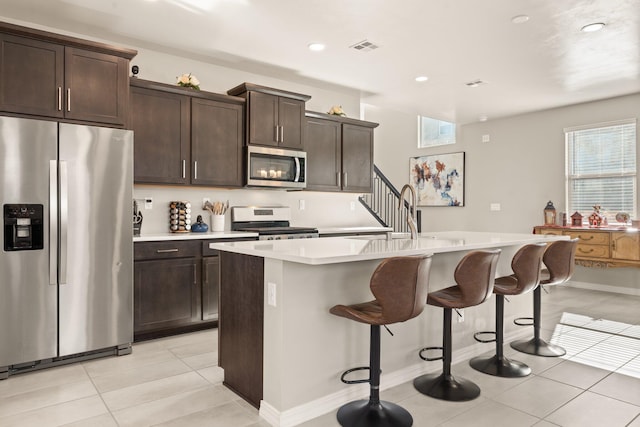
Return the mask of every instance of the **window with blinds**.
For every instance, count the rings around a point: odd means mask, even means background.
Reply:
[[[565,129],[566,151],[567,200],[566,204],[569,215],[578,210],[585,218],[593,211],[593,205],[601,205],[601,214],[606,216],[609,223],[616,222],[616,214],[622,212],[630,214],[631,218],[637,218],[637,213],[636,130],[636,120],[628,120],[604,125]]]

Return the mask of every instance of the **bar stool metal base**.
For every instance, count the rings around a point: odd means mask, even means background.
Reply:
[[[409,412],[400,406],[390,402],[384,401],[375,402],[368,400],[357,400],[344,405],[337,411],[337,419],[340,425],[344,427],[409,427],[413,425],[413,419]]]
[[[559,357],[566,354],[566,350],[558,345],[551,344],[539,338],[533,338],[529,340],[519,340],[511,342],[510,345],[515,350],[528,354],[547,357]]]
[[[414,388],[421,393],[429,396],[435,398],[448,401],[467,401],[472,400],[480,395],[480,389],[475,383],[463,378],[456,379],[451,375],[446,375],[442,373],[440,374],[423,375],[414,379]]]
[[[499,356],[495,355],[491,357],[476,357],[471,359],[469,363],[471,367],[481,372],[491,375],[509,378],[523,377],[528,376],[531,372],[531,368],[524,363],[510,360],[505,357],[497,358]]]

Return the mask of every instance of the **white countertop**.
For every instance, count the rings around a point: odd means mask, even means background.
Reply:
[[[483,249],[520,245],[569,238],[564,236],[486,232],[448,231],[446,232],[427,232],[420,234],[418,239],[412,240],[406,238],[387,240],[382,236],[328,237],[324,238],[265,241],[223,242],[209,244],[210,248],[223,251],[313,265],[339,263],[387,258],[391,256],[427,254]]]
[[[373,226],[354,226],[352,227],[319,227],[318,231],[320,235],[341,234],[348,234],[371,233],[383,233],[393,231],[393,227]]]
[[[224,231],[220,232],[203,232],[173,233],[169,232],[150,234],[141,234],[143,235],[133,237],[133,242],[156,241],[183,240],[206,239],[232,239],[257,237],[259,233],[235,231]]]

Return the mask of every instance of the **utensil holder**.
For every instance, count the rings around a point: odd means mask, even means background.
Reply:
[[[214,232],[219,232],[224,231],[225,227],[225,215],[211,215],[211,231]]]

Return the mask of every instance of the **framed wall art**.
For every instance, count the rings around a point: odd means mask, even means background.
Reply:
[[[458,153],[441,154],[415,157],[410,159],[410,182],[416,191],[418,206],[464,206],[464,180],[465,152]]]

